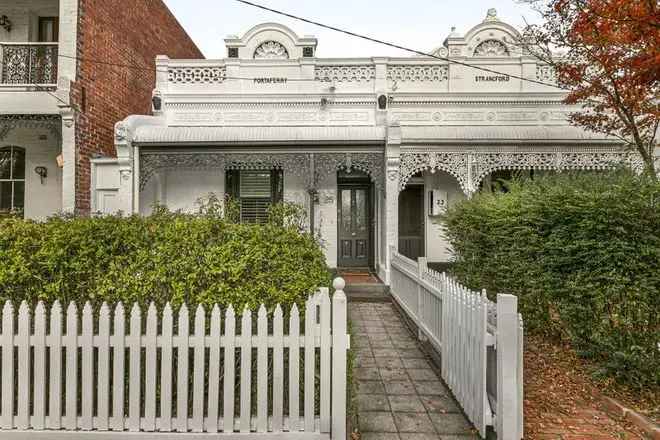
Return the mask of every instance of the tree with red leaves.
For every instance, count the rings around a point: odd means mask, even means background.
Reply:
[[[619,138],[632,150],[637,152],[643,160],[646,172],[655,179],[658,172],[655,153],[660,116],[660,3],[656,0],[520,0],[533,5],[544,17],[543,24],[528,26],[520,41],[524,49],[554,68],[559,86],[567,90],[566,104],[581,106],[580,110],[570,113],[570,122],[587,130]]]

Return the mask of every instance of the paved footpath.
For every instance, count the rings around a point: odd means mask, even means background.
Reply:
[[[430,362],[420,350],[417,340],[405,325],[393,305],[389,303],[349,303],[349,315],[353,328],[352,346],[357,352],[356,375],[358,386],[358,398],[359,426],[363,440],[423,440],[432,439],[453,440],[478,438],[474,430],[460,410],[448,389],[431,367]]]

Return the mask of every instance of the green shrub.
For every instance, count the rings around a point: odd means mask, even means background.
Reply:
[[[3,220],[0,224],[0,300],[27,301],[34,303],[39,300],[83,303],[88,300],[98,307],[103,300],[113,304],[119,301],[130,303],[137,302],[144,306],[153,301],[160,308],[169,300],[175,308],[183,302],[193,307],[199,304],[209,307],[216,303],[225,306],[231,304],[240,309],[247,305],[253,309],[264,302],[271,311],[278,302],[286,309],[294,303],[302,305],[309,293],[329,283],[329,274],[321,248],[313,237],[299,230],[300,219],[294,217],[301,213],[294,207],[277,207],[272,210],[278,220],[261,225],[237,224],[230,201],[228,219],[223,216],[216,197],[201,202],[202,208],[197,215],[170,212],[162,207],[155,207],[153,216],[145,217],[102,216],[87,218],[56,217],[42,223],[12,219]]]
[[[487,288],[490,292],[511,293],[518,296],[526,327],[532,331],[568,337],[581,355],[591,358],[601,366],[600,372],[639,388],[660,386],[660,245],[660,183],[621,171],[609,173],[558,174],[529,181],[520,180],[506,183],[507,193],[482,193],[449,209],[444,220],[457,260],[452,272],[472,288]]]

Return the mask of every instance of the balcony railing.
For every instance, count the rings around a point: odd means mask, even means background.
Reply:
[[[55,87],[57,83],[58,55],[58,43],[0,43],[1,59],[1,67],[0,86],[33,87],[37,86],[48,87]]]

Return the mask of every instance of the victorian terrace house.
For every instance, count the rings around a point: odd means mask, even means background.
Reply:
[[[211,193],[234,196],[240,203],[242,221],[257,222],[264,217],[269,204],[283,200],[302,204],[309,213],[309,228],[323,237],[328,265],[341,268],[370,269],[388,283],[391,247],[410,257],[426,256],[429,262],[449,262],[452,253],[436,218],[448,206],[477,192],[501,174],[513,170],[527,173],[554,170],[599,170],[623,163],[639,169],[640,159],[622,149],[620,142],[575,128],[566,121],[571,108],[563,104],[564,92],[555,87],[553,70],[520,51],[514,44],[519,32],[490,10],[484,20],[462,35],[454,33],[436,43],[435,57],[325,59],[317,57],[317,39],[299,36],[290,28],[273,22],[257,25],[241,36],[226,38],[227,58],[220,60],[192,60],[158,56],[153,116],[130,116],[116,125],[115,140],[118,158],[94,160],[93,211],[149,214],[154,201],[175,209],[192,210],[197,199]]]

